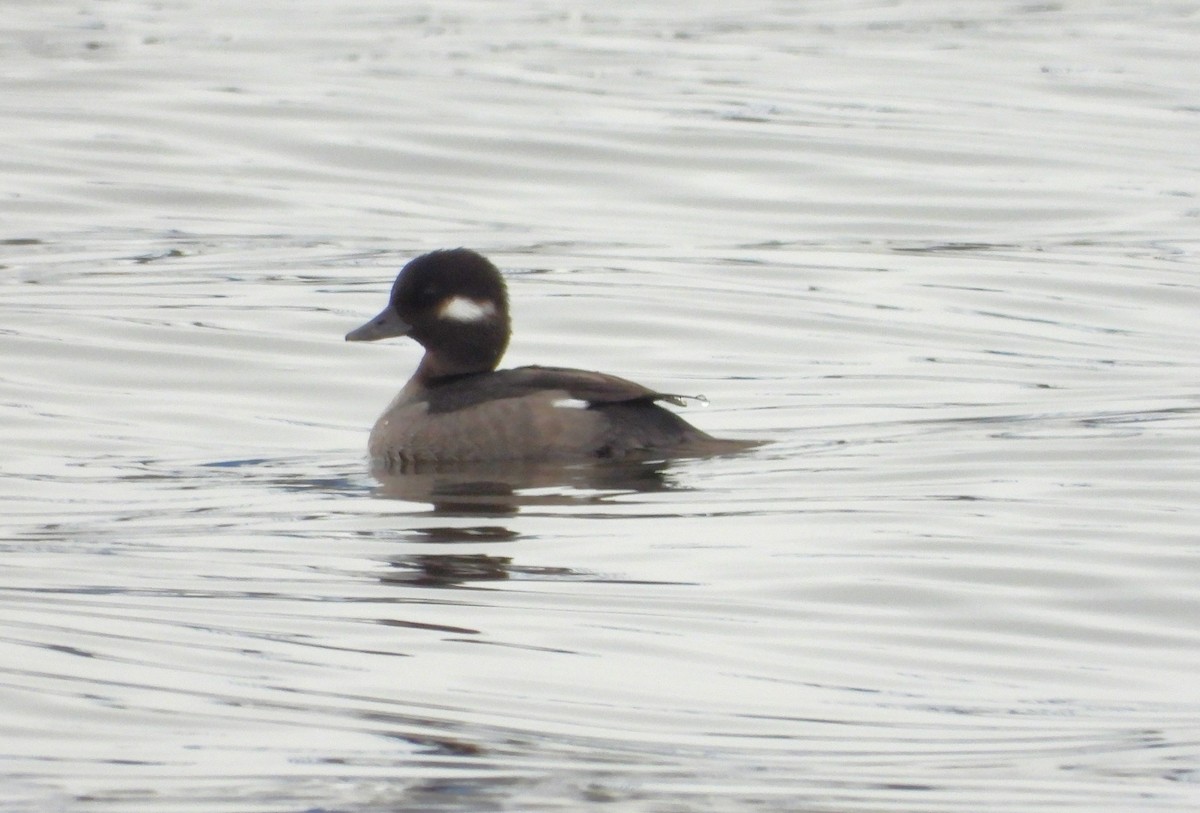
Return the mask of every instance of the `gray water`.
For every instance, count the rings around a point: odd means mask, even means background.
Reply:
[[[1200,204],[1200,8],[1194,3],[794,2],[530,3],[100,2],[7,2],[0,44],[0,449],[0,811],[803,811],[1194,811],[1200,804],[1200,567],[1196,515],[1200,491]],[[505,364],[545,363],[605,370],[666,391],[707,396],[684,417],[713,434],[770,442],[738,457],[524,473],[509,496],[449,500],[444,484],[416,478],[380,484],[367,473],[366,432],[420,356],[411,341],[348,346],[341,336],[380,308],[397,268],[418,252],[461,244],[488,253],[509,279],[516,333]]]

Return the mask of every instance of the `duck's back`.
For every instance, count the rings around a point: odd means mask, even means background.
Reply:
[[[454,463],[493,460],[565,459],[583,457],[618,458],[637,452],[714,451],[713,444],[723,444],[656,403],[660,400],[679,401],[678,397],[659,393],[622,378],[589,371],[544,367],[526,367],[438,379],[428,384],[410,382],[376,423],[370,438],[371,457],[390,467],[424,463]]]

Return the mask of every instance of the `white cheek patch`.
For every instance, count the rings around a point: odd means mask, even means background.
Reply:
[[[455,296],[443,302],[438,311],[438,318],[464,322],[474,322],[483,320],[493,316],[496,312],[495,304],[488,301],[481,301],[462,296]]]
[[[570,398],[562,398],[552,402],[552,406],[556,408],[571,409],[586,409],[590,406],[589,402],[582,400]]]

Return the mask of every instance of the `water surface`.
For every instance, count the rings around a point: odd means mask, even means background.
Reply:
[[[2,810],[247,811],[611,810],[616,811],[1192,811],[1200,800],[1200,571],[1195,518],[1200,470],[1197,249],[1198,13],[1192,4],[796,3],[441,4],[11,3],[4,43],[0,408],[0,669]],[[378,483],[366,471],[366,431],[419,358],[411,342],[347,345],[340,337],[380,308],[396,269],[417,252],[462,244],[487,252],[507,276],[517,330],[506,362],[590,367],[710,401],[684,415],[712,434],[770,442],[740,456],[531,472],[507,491],[418,480]]]

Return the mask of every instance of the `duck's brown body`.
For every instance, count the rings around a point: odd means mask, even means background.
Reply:
[[[655,402],[668,397],[620,378],[587,371],[539,367],[524,367],[436,380],[427,384],[411,380],[377,421],[368,443],[372,458],[393,466],[427,462],[444,463],[496,460],[536,460],[581,457],[618,458],[635,452],[702,447],[717,441]]]

